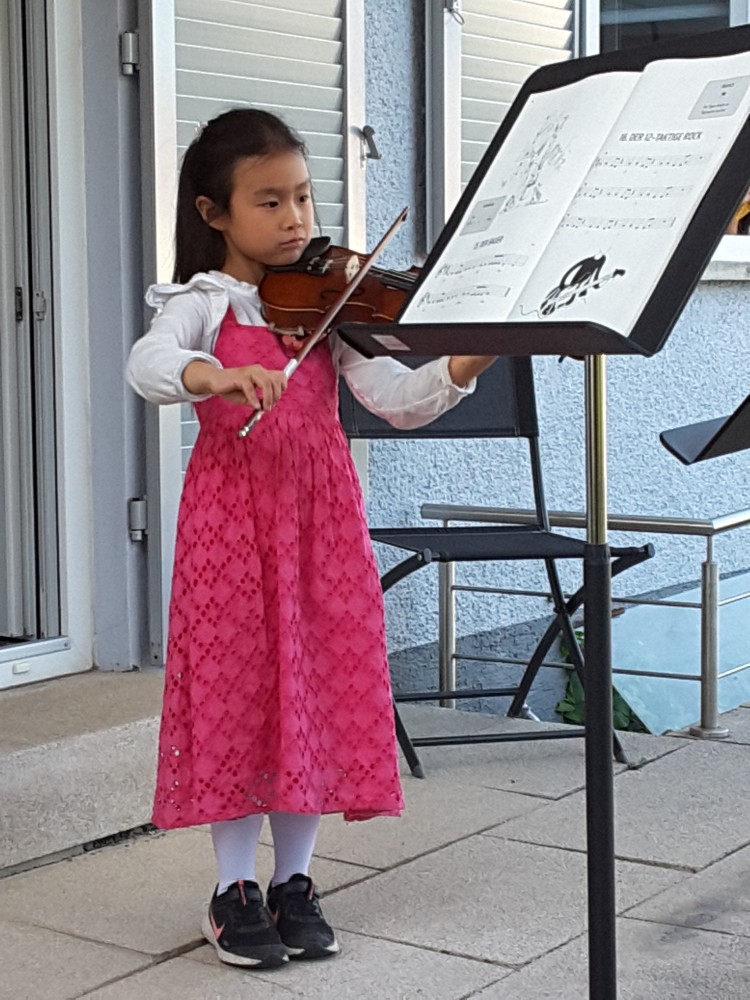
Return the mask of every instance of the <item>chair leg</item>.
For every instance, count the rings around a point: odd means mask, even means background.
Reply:
[[[557,573],[556,568],[552,566],[552,571],[556,585],[555,602],[558,608],[558,619],[563,626],[562,630],[568,644],[572,661],[585,693],[586,684],[585,679],[585,665],[584,656],[573,628],[568,606],[571,602],[565,602],[564,597]],[[613,756],[618,763],[627,764],[628,758],[616,731],[613,731]]]
[[[396,731],[398,742],[413,776],[417,778],[424,778],[425,774],[421,761],[412,743],[400,716],[395,700],[393,706]]]
[[[525,670],[507,713],[509,717],[521,717],[531,688],[543,661],[553,643],[554,639],[560,632],[559,616],[556,616],[550,624],[539,642]]]
[[[384,594],[398,582],[418,569],[428,565],[432,559],[432,553],[428,548],[415,553],[398,564],[381,576],[381,589]],[[413,776],[417,778],[425,778],[424,769],[399,714],[396,703],[394,698],[393,707],[396,733],[398,742]]]
[[[556,614],[537,645],[522,678],[507,714],[512,717],[521,716],[532,684],[557,634],[562,633],[569,647],[573,666],[585,691],[585,678],[584,659],[570,617],[583,602],[584,596],[582,587],[566,603],[556,568],[553,563],[546,561],[548,576]],[[616,732],[613,732],[613,757],[619,763],[628,764],[628,757]]]

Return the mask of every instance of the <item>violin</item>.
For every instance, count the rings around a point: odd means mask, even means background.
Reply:
[[[304,281],[309,298],[305,301],[298,299],[295,307],[288,295],[280,302],[270,308],[279,310],[283,321],[288,323],[301,316],[313,316],[314,327],[310,329],[302,322],[293,323],[292,331],[305,339],[297,356],[291,359],[283,370],[289,378],[308,354],[330,330],[334,319],[338,319],[346,309],[350,301],[370,278],[374,261],[405,221],[408,211],[405,207],[371,253],[359,261],[359,255],[346,251],[347,266],[326,267],[326,271],[334,274],[333,287],[327,281],[315,287],[316,297],[310,296],[309,281]],[[238,434],[240,438],[246,437],[261,418],[263,410],[256,410],[249,420],[240,428]],[[284,267],[282,281],[284,288],[291,284],[289,270]],[[258,288],[263,302],[261,289],[266,279],[265,275]],[[370,304],[367,308],[371,317],[374,307]],[[405,290],[400,290],[401,302],[406,294]],[[296,277],[307,278],[304,271]],[[318,277],[312,279],[313,283],[321,281]],[[284,327],[276,331],[284,334]],[[321,294],[325,298],[321,307]]]
[[[332,245],[328,237],[317,237],[312,240],[296,264],[268,268],[258,288],[265,318],[275,332],[304,338],[314,329],[362,267],[369,257],[343,247]],[[370,267],[367,274],[349,296],[336,315],[338,322],[392,322],[398,314],[420,271],[416,266],[405,272]]]

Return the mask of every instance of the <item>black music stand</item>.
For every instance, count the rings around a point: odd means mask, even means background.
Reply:
[[[660,441],[669,451],[685,465],[691,465],[697,462],[731,454],[750,448],[750,397],[749,395],[731,415],[724,417],[674,428],[661,432]]]
[[[736,136],[722,150],[707,187],[683,212],[681,235],[664,260],[654,259],[656,278],[629,330],[622,332],[569,311],[570,320],[496,321],[485,316],[465,322],[452,315],[442,321],[419,321],[419,303],[437,274],[442,257],[481,214],[482,185],[530,99],[591,76],[621,70],[639,73],[653,62],[664,59],[696,59],[750,54],[750,26],[679,39],[671,42],[544,67],[531,75],[518,95],[434,247],[398,319],[394,324],[343,324],[338,330],[343,339],[367,356],[407,354],[424,357],[449,354],[500,355],[562,355],[586,357],[585,399],[587,502],[587,544],[584,559],[584,585],[589,596],[586,609],[586,793],[589,989],[589,1000],[617,1000],[614,838],[614,797],[612,763],[611,567],[607,536],[606,391],[606,354],[652,355],[661,349],[719,242],[746,190],[750,119],[745,96]],[[711,104],[717,87],[728,73],[711,80]],[[596,109],[584,108],[592,124],[596,119]],[[670,90],[681,91],[679,77]],[[736,72],[729,83],[739,84]],[[588,291],[599,286],[591,279]],[[522,120],[515,138],[525,126]]]

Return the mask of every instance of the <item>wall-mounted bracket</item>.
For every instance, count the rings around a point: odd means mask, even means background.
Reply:
[[[362,160],[363,164],[367,159],[381,160],[382,156],[378,149],[374,139],[375,129],[369,125],[365,125],[358,131],[362,145]]]

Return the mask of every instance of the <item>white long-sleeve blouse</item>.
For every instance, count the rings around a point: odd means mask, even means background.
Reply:
[[[265,326],[257,287],[217,271],[197,274],[184,285],[171,284],[153,285],[147,291],[146,302],[157,311],[148,331],[133,345],[126,368],[126,377],[130,386],[147,400],[159,404],[200,401],[206,397],[190,394],[182,383],[182,372],[191,361],[203,360],[221,368],[213,352],[220,326],[230,306],[240,324]],[[355,398],[369,410],[400,429],[411,429],[424,425],[455,405],[475,388],[475,379],[463,388],[453,385],[448,370],[448,358],[443,357],[412,370],[391,357],[365,358],[334,333],[328,339],[335,368],[345,379]]]

